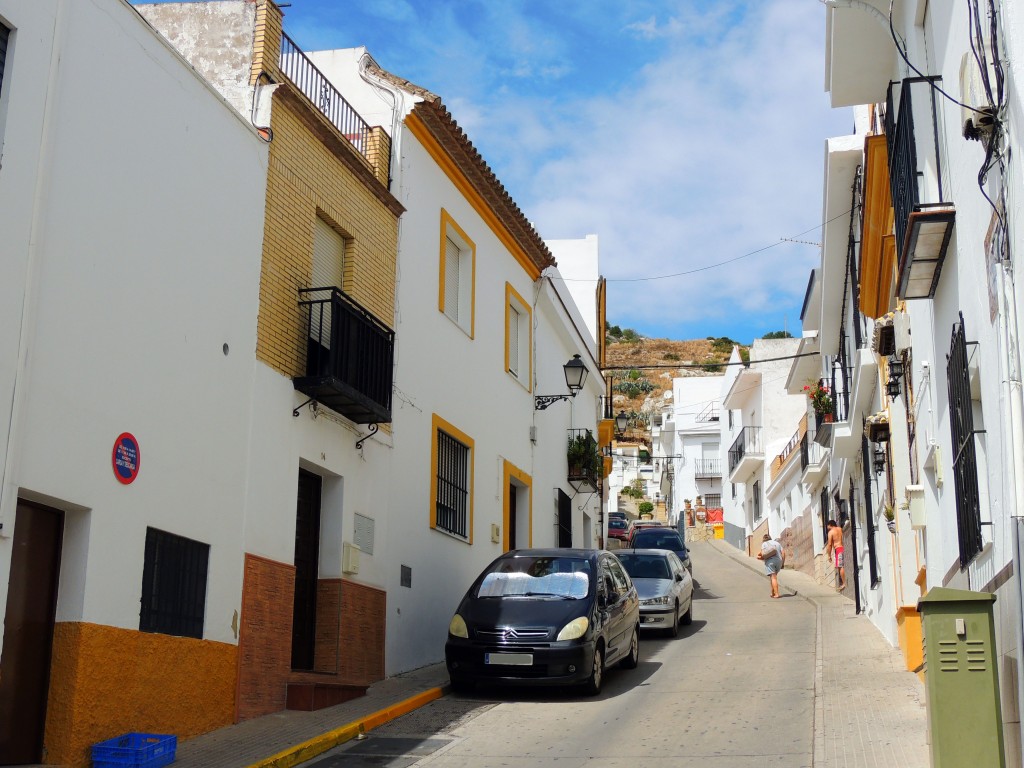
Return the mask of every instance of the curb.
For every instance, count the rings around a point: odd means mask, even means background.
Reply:
[[[247,768],[290,768],[315,757],[333,748],[435,700],[449,692],[449,687],[446,685],[429,689],[395,704],[306,741],[252,764]]]

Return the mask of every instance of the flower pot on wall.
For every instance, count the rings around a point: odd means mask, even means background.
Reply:
[[[896,525],[896,520],[887,520],[887,527],[890,533],[894,534],[897,532]]]

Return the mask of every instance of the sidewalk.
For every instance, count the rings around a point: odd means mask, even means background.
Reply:
[[[793,570],[783,570],[779,577],[780,587],[807,600],[817,608],[814,739],[814,766],[831,768],[926,768],[930,766],[924,686],[915,675],[907,671],[901,653],[891,646],[866,617],[855,615],[853,602],[827,586],[819,584],[809,575]],[[760,574],[764,573],[763,564],[722,541],[711,540],[717,551]]]
[[[818,768],[929,768],[924,687],[916,676],[906,671],[901,654],[888,643],[866,617],[855,615],[852,601],[797,570],[784,570],[780,576],[780,587],[812,603],[817,608],[814,738],[814,765]],[[284,711],[223,728],[179,744],[175,768],[289,768],[444,695],[449,690],[445,664],[439,663],[375,683],[364,697],[315,712]],[[763,573],[763,564],[720,540],[708,543],[722,555],[758,573]]]
[[[175,768],[288,768],[310,759],[338,745],[440,697],[447,692],[448,677],[444,662],[392,677],[371,685],[365,696],[338,705],[313,712],[284,711],[229,726],[180,743],[177,750]]]

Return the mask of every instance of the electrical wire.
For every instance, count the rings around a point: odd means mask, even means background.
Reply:
[[[632,278],[606,278],[606,282],[636,282],[668,279],[697,273],[726,265],[771,249],[800,236],[819,229],[851,213],[853,211],[845,211],[822,223],[797,234],[790,238],[780,238],[778,242],[774,243],[723,261],[714,263],[690,270],[662,275]],[[593,279],[579,278],[570,278],[560,277],[563,282],[593,282]],[[819,245],[815,243],[808,243],[812,245]]]
[[[901,44],[901,40],[895,30],[893,23],[893,6],[894,0],[890,0],[888,19],[890,33],[898,53],[903,60],[911,70],[928,83],[930,87],[952,102],[964,108],[988,117],[992,116],[989,113],[963,103],[950,95],[936,84],[933,79],[924,74],[915,66],[910,61],[904,49],[905,41]]]

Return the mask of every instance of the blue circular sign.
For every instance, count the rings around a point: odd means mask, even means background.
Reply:
[[[115,442],[112,455],[112,461],[115,477],[123,484],[130,484],[135,480],[138,474],[140,465],[140,451],[138,442],[132,434],[127,432],[119,435]]]

